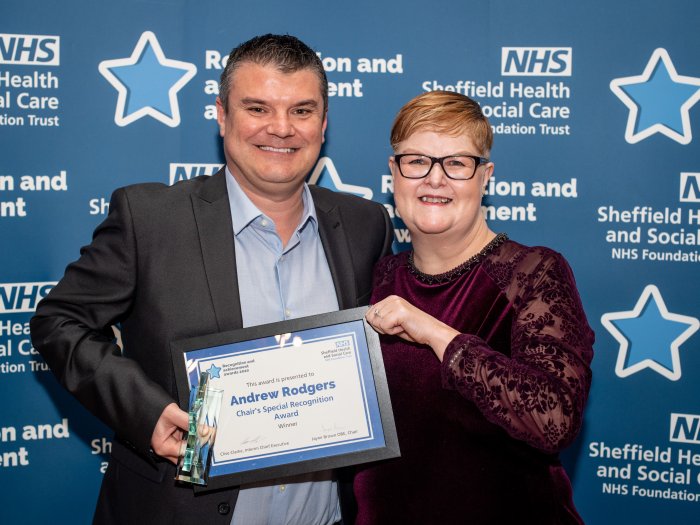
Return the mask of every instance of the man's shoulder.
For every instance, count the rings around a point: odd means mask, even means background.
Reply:
[[[145,200],[153,202],[176,202],[183,199],[189,200],[190,195],[200,193],[206,194],[205,189],[215,187],[219,190],[213,193],[218,194],[225,193],[225,181],[214,179],[220,175],[216,174],[211,176],[200,176],[190,179],[181,181],[171,185],[167,185],[163,183],[151,182],[140,183],[126,186],[120,188],[115,191],[115,195],[123,194],[131,201],[140,201]]]

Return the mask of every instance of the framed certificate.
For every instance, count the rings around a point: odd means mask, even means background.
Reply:
[[[208,372],[211,386],[224,391],[206,491],[214,489],[396,457],[400,454],[378,335],[364,320],[367,307],[357,308],[171,342],[181,408],[186,410],[191,387],[196,385],[202,372]]]

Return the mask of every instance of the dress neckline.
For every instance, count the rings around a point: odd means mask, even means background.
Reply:
[[[448,283],[453,281],[462,275],[468,272],[486,256],[503,243],[509,239],[506,233],[499,233],[480,251],[456,267],[443,273],[435,275],[427,274],[421,271],[415,266],[413,249],[408,256],[408,268],[410,273],[419,281],[426,284],[439,284]]]

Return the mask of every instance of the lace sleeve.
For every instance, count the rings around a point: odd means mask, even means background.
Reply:
[[[514,305],[511,335],[511,355],[507,356],[490,348],[484,340],[474,335],[460,334],[447,346],[442,367],[443,387],[459,391],[461,395],[475,403],[486,418],[506,430],[511,436],[547,453],[557,452],[572,442],[580,430],[582,415],[590,386],[593,333],[587,322],[570,268],[560,255],[545,249],[544,257],[539,256],[537,264],[518,264],[510,263],[505,293]]]

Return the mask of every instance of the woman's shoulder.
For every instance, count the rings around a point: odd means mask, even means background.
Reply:
[[[509,239],[502,244],[488,256],[484,263],[487,271],[503,288],[514,281],[521,281],[527,278],[534,278],[548,272],[552,268],[563,270],[568,273],[568,264],[563,256],[558,252],[546,246],[528,246]]]
[[[523,265],[533,264],[538,265],[544,262],[564,260],[562,254],[546,246],[528,246],[514,240],[508,239],[492,253],[490,258],[493,262]]]

